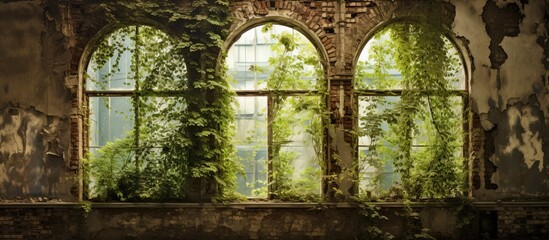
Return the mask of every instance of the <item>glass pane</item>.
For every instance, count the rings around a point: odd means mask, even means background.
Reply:
[[[234,79],[232,86],[238,90],[247,90],[282,89],[286,90],[309,89],[314,89],[318,77],[315,70],[315,65],[319,65],[318,54],[313,46],[307,38],[297,31],[288,27],[277,25],[273,25],[264,33],[263,26],[253,28],[244,33],[239,40],[235,42],[229,50],[227,60],[228,72]],[[291,50],[287,50],[281,39],[292,39],[293,44]],[[316,61],[310,61],[311,58],[316,58]],[[272,76],[273,72],[277,74]]]
[[[94,150],[106,145],[108,142],[112,142],[118,139],[122,139],[128,136],[129,132],[133,130],[134,122],[132,102],[132,98],[128,97],[90,97],[90,126],[89,130],[90,142],[90,150],[94,151]]]
[[[322,126],[322,119],[319,113],[321,98],[317,96],[300,96],[298,97],[274,97],[273,112],[274,120],[272,124],[273,137],[272,158],[275,175],[274,179],[276,188],[275,190],[287,191],[289,190],[294,192],[298,195],[316,195],[320,194],[321,174],[320,164],[323,160],[323,138],[324,130]]]
[[[359,174],[359,188],[362,193],[367,191],[379,194],[387,191],[400,181],[400,176],[395,171],[393,160],[398,153],[396,133],[392,127],[398,114],[395,108],[400,100],[400,96],[360,96],[359,101],[359,164],[358,168]],[[446,100],[439,99],[435,96],[422,98],[418,104],[419,108],[417,116],[414,120],[416,127],[413,131],[411,159],[424,159],[431,158],[432,151],[436,141],[438,131],[433,124],[434,119],[433,114],[442,114],[445,118],[446,124],[450,125],[449,136],[455,138],[451,147],[455,149],[454,157],[457,159],[462,156],[463,142],[462,136],[463,102],[461,96],[453,96]],[[447,114],[436,109],[451,109]],[[443,103],[437,105],[437,101]]]
[[[96,53],[92,56],[86,72],[86,90],[133,90],[135,87],[135,82],[133,78],[134,77],[131,69],[131,63],[133,56],[130,49],[134,48],[135,44],[128,33],[117,31],[106,40],[106,45],[120,44],[122,52],[117,51],[102,65],[95,61],[98,57]],[[101,50],[106,51],[106,47]]]
[[[359,147],[359,188],[361,192],[379,190],[386,191],[392,186],[394,182],[398,181],[398,177],[394,172],[392,165],[392,157],[390,153],[393,149],[387,138],[390,137],[388,120],[382,116],[389,113],[401,97],[393,96],[389,97],[359,97]]]
[[[174,45],[173,41],[168,35],[161,31],[151,27],[139,26],[138,58],[139,62],[138,66],[140,85],[140,89],[146,90],[150,89],[157,90],[181,90],[185,89],[186,77],[186,68],[182,51]]]
[[[395,63],[394,41],[390,35],[391,27],[389,26],[387,31],[382,31],[376,34],[370,39],[361,52],[356,68],[356,84],[357,88],[365,89],[386,90],[394,90],[403,89],[402,81],[403,77]],[[454,46],[446,37],[443,37],[444,45],[441,51],[445,51],[447,58],[450,63],[445,77],[449,82],[448,88],[454,90],[466,90],[466,82],[465,70],[460,58],[458,50]]]
[[[238,105],[236,108],[236,135],[234,139],[237,150],[237,155],[244,168],[245,175],[238,176],[237,181],[237,192],[249,197],[267,197],[267,186],[266,182],[267,178],[267,97],[236,97]]]
[[[140,109],[139,142],[141,154],[147,155],[146,159],[154,159],[162,148],[168,148],[175,143],[181,144],[188,139],[181,139],[180,133],[182,132],[181,127],[181,113],[186,110],[185,98],[181,97],[140,97]]]
[[[185,88],[186,70],[183,57],[181,51],[175,48],[173,43],[168,35],[157,29],[145,26],[132,26],[119,29],[104,39],[92,56],[86,72],[86,90],[101,90],[99,91],[118,90],[135,90],[135,80],[139,79],[141,89],[168,90],[182,90]]]
[[[128,165],[132,165],[131,163],[134,158],[134,140],[130,133],[133,129],[134,121],[133,116],[132,99],[128,97],[90,97],[90,124],[89,131],[90,143],[89,150],[91,155],[88,187],[89,187],[88,197],[92,198],[99,197],[105,198],[112,197],[112,191],[109,190],[122,169],[128,169]]]

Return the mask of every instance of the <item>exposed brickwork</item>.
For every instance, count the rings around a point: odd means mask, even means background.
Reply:
[[[336,53],[334,25],[335,3],[326,1],[283,1],[279,0],[273,1],[262,1],[235,1],[231,7],[231,12],[235,21],[232,27],[234,29],[252,19],[267,16],[276,16],[285,18],[287,22],[290,20],[301,23],[308,27],[308,31],[319,38],[328,55],[328,62],[332,63],[336,61]]]
[[[471,178],[470,180],[473,188],[478,190],[481,186],[481,182],[480,171],[481,171],[480,162],[483,156],[479,155],[481,154],[484,137],[484,133],[481,127],[480,123],[480,119],[477,114],[473,114],[472,120],[471,137],[471,149],[472,151],[470,164]]]
[[[504,207],[503,210],[499,211],[498,218],[498,239],[549,239],[549,207],[525,207]]]
[[[47,209],[39,208],[30,210],[24,209],[0,208],[0,239],[56,239],[52,228],[56,223],[50,219],[54,218],[53,209]]]
[[[499,45],[505,36],[515,37],[520,33],[519,24],[523,17],[520,12],[519,6],[515,3],[509,4],[502,8],[499,8],[493,0],[489,0],[485,6],[482,17],[486,23],[486,30],[491,37],[490,48],[491,51],[490,58],[493,68],[499,68],[506,60],[508,56],[502,47]]]

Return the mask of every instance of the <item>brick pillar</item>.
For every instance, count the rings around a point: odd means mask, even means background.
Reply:
[[[83,147],[85,143],[83,141],[83,131],[82,84],[79,83],[78,75],[72,74],[65,78],[66,85],[70,87],[71,91],[71,104],[70,127],[70,158],[68,166],[71,173],[76,174],[79,180],[71,187],[70,191],[72,195],[77,196],[79,200],[83,200],[83,184],[81,159],[83,158]]]
[[[335,201],[346,200],[355,193],[356,171],[354,165],[354,157],[355,153],[352,133],[353,128],[352,107],[352,75],[335,75],[330,80],[329,99],[330,119],[329,134],[328,138],[329,144],[327,164],[326,172],[328,177],[325,184],[324,191],[328,199]]]

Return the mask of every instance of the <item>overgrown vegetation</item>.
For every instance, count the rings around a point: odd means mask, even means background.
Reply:
[[[367,90],[381,90],[379,94],[361,95],[360,100],[360,119],[359,134],[367,143],[367,147],[361,154],[360,164],[362,168],[367,167],[375,169],[368,190],[379,196],[390,193],[389,188],[402,188],[402,198],[437,198],[461,196],[464,188],[463,164],[464,160],[462,154],[463,140],[462,101],[461,94],[454,92],[458,88],[459,81],[456,76],[461,67],[460,61],[451,44],[439,29],[430,25],[421,23],[402,22],[393,24],[377,34],[370,50],[370,62],[360,62],[357,68],[357,88]],[[393,182],[382,184],[388,168],[395,168],[396,175],[391,176]],[[395,75],[397,71],[401,76]]]
[[[369,49],[369,57],[367,62],[359,62],[356,69],[355,87],[359,93],[359,126],[357,130],[359,137],[359,159],[357,167],[361,182],[361,194],[359,202],[369,201],[381,198],[401,199],[404,204],[405,227],[404,239],[434,239],[429,233],[429,229],[423,229],[419,215],[410,204],[412,200],[425,199],[443,199],[463,196],[465,185],[463,146],[463,110],[464,92],[457,75],[463,66],[453,46],[444,35],[445,31],[440,24],[443,20],[439,13],[443,11],[438,4],[427,4],[420,10],[418,21],[403,21],[392,24],[376,34]],[[379,214],[376,209],[366,208],[372,210],[361,213],[365,218],[376,220]],[[378,228],[367,228],[368,232],[379,233]],[[470,217],[463,220],[465,225],[470,222]],[[386,239],[391,237],[380,235],[379,239]],[[463,214],[458,206],[457,215]]]
[[[208,199],[215,201],[230,198],[234,188],[234,179],[239,168],[234,159],[234,147],[229,143],[233,128],[232,91],[225,78],[225,70],[220,59],[222,40],[227,34],[225,27],[228,23],[228,1],[195,1],[183,11],[171,1],[101,2],[99,7],[115,23],[121,18],[133,18],[119,14],[132,12],[136,16],[145,15],[164,21],[168,25],[173,24],[185,27],[174,33],[177,37],[171,38],[161,31],[151,27],[124,27],[117,30],[99,44],[92,58],[96,70],[110,64],[110,72],[99,79],[88,78],[87,82],[97,84],[100,90],[109,90],[106,84],[120,69],[120,58],[129,51],[132,57],[126,84],[134,88],[134,93],[130,94],[132,113],[124,113],[134,120],[133,130],[124,137],[109,143],[87,160],[92,197],[104,200],[134,201],[139,200],[181,200],[200,201]]]
[[[274,198],[289,201],[311,201],[318,200],[320,195],[320,178],[324,157],[323,140],[325,121],[325,104],[323,98],[326,90],[323,71],[318,54],[312,44],[308,43],[302,35],[287,30],[277,33],[272,31],[273,24],[267,24],[261,29],[264,36],[276,41],[271,46],[272,55],[269,59],[267,67],[254,66],[251,70],[255,72],[269,72],[267,79],[259,80],[270,92],[270,106],[268,110],[271,117],[268,122],[269,136],[262,136],[270,139],[268,162],[272,169],[268,170],[270,183],[260,184],[260,188],[252,189],[252,193],[257,196],[264,196],[268,194]],[[244,157],[243,162],[254,162],[258,153],[254,152]],[[313,148],[314,152],[309,156],[306,152],[302,152],[304,146],[292,146],[297,143]],[[315,94],[288,94],[297,90],[311,91]],[[305,169],[296,169],[296,161],[302,161],[306,165]],[[253,187],[258,184],[248,183]],[[256,135],[250,132],[249,136]]]

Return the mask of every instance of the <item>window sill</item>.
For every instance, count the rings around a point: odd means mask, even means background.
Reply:
[[[283,202],[279,203],[267,202],[245,202],[229,203],[225,204],[221,203],[165,203],[145,202],[139,203],[117,202],[92,202],[92,208],[98,209],[103,208],[190,208],[188,209],[196,208],[200,209],[209,208],[251,209],[302,209],[317,210],[339,208],[355,208],[358,203],[295,203]],[[473,201],[472,205],[479,209],[491,209],[501,207],[527,207],[531,206],[540,207],[549,207],[549,201]],[[0,208],[79,208],[82,204],[79,202],[52,202],[30,203],[18,203],[0,203]],[[421,207],[425,206],[436,207],[446,207],[461,204],[458,202],[411,202],[411,207]],[[401,208],[404,206],[403,202],[369,202],[372,204],[384,208]]]

